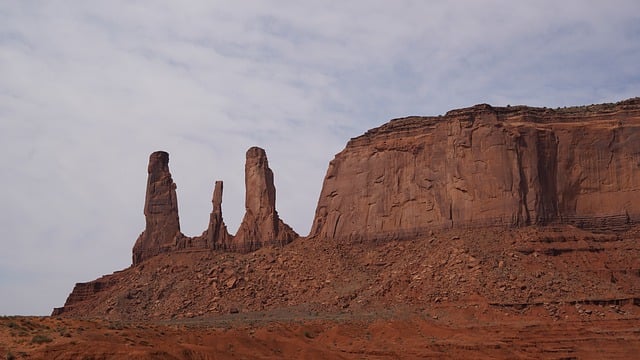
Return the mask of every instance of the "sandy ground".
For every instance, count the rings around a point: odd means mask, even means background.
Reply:
[[[543,308],[522,312],[465,304],[433,307],[428,312],[403,310],[369,313],[302,314],[283,310],[155,322],[123,322],[99,320],[79,320],[51,317],[0,317],[0,354],[8,359],[309,359],[422,359],[426,358],[561,359],[634,359],[640,350],[640,309],[632,303],[621,308],[597,305],[583,306],[580,313],[574,306],[564,305],[555,310],[564,315],[559,320],[550,318]]]

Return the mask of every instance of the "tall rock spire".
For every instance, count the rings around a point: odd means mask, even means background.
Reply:
[[[231,250],[251,252],[265,244],[285,244],[298,237],[297,233],[280,219],[276,210],[276,192],[274,184],[273,172],[269,167],[266,152],[258,147],[252,147],[246,152],[245,177],[245,185],[246,189],[245,202],[246,211],[239,229],[232,243]]]
[[[222,207],[223,181],[216,181],[215,184],[212,199],[213,208],[210,217],[209,226],[203,235],[206,240],[206,247],[213,249],[226,249],[232,237],[228,232],[222,216]]]
[[[137,264],[144,260],[163,252],[174,250],[176,239],[184,237],[180,231],[176,190],[176,185],[173,181],[169,169],[169,153],[162,151],[158,151],[150,154],[148,169],[148,178],[144,210],[146,222],[146,227],[137,240],[133,248],[133,265]]]

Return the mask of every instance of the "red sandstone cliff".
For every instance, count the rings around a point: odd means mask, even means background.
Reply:
[[[430,229],[490,225],[522,225],[567,222],[587,226],[621,225],[640,219],[640,98],[612,104],[557,110],[519,106],[503,108],[482,105],[451,111],[440,117],[412,117],[394,120],[350,141],[345,149],[331,161],[324,182],[310,236],[318,238],[386,239],[410,237]]]
[[[267,248],[250,255],[209,252],[174,253],[183,249],[251,251],[267,243],[284,244],[298,236],[276,214],[274,178],[263,149],[249,148],[245,170],[246,214],[235,238],[228,233],[221,214],[222,182],[216,182],[209,225],[202,236],[190,238],[180,234],[175,189],[168,167],[168,154],[160,151],[151,155],[144,213],[148,224],[133,248],[135,266],[91,282],[77,284],[64,305],[53,312],[70,316],[105,316],[120,319],[172,317],[176,315],[222,313],[241,305],[247,310],[256,311],[290,305],[314,304],[321,308],[414,303],[424,305],[444,299],[457,300],[479,295],[496,306],[539,306],[554,303],[640,304],[637,278],[639,271],[638,241],[640,213],[640,97],[618,103],[556,110],[525,107],[500,108],[483,105],[452,111],[441,117],[413,117],[394,120],[350,141],[329,165],[308,241],[297,241],[287,247]],[[414,240],[364,248],[345,240]],[[504,227],[565,223],[608,234],[595,234],[569,226],[508,228]],[[487,225],[501,225],[483,229],[463,230]]]

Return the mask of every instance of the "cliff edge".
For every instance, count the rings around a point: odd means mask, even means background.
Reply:
[[[310,236],[319,239],[385,240],[412,237],[434,229],[475,227],[492,225],[515,226],[566,223],[593,228],[619,227],[640,220],[640,99],[636,98],[617,103],[554,110],[545,108],[518,107],[494,107],[484,104],[453,111],[438,117],[411,117],[394,120],[351,140],[343,151],[331,161],[325,177]]]

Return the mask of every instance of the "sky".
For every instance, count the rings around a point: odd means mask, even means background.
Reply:
[[[264,1],[32,1],[0,1],[0,295],[0,315],[49,315],[53,307],[61,307],[76,282],[86,282],[131,265],[131,248],[145,225],[143,209],[149,153],[159,150],[170,152],[170,169],[176,183],[182,232],[190,236],[199,235],[207,226],[214,180],[224,180],[223,215],[230,232],[235,233],[244,213],[244,154],[251,145],[265,148],[275,177],[278,213],[301,235],[308,234],[328,163],[354,137],[393,118],[415,115],[434,115],[480,103],[558,107],[617,101],[640,95],[640,4],[637,0],[433,1],[426,0]]]

